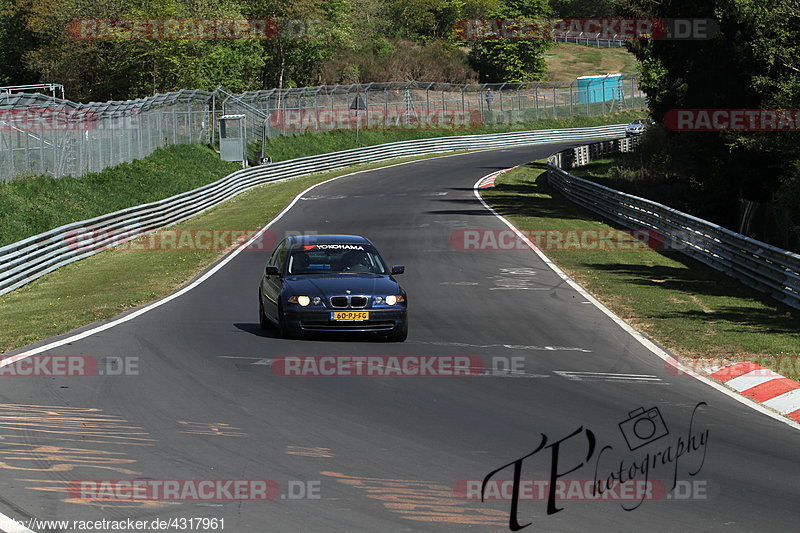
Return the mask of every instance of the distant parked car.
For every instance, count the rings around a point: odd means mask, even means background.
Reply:
[[[631,136],[638,135],[642,134],[649,125],[654,123],[652,120],[644,118],[637,118],[630,123],[626,127],[626,136]]]

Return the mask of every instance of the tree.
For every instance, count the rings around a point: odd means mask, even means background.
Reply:
[[[674,0],[625,0],[619,4],[622,16],[656,18],[715,18],[720,25],[720,35],[713,39],[702,41],[639,41],[628,45],[640,60],[642,74],[640,86],[647,94],[653,117],[660,121],[669,109],[694,108],[753,109],[780,108],[796,109],[800,104],[800,14],[797,0],[699,0],[690,4]],[[669,133],[660,150],[669,149],[674,156],[673,161],[697,193],[699,214],[731,227],[737,227],[740,198],[765,203],[780,201],[794,212],[795,219],[800,221],[800,200],[796,199],[800,137],[799,133],[757,132],[684,133]]]
[[[12,0],[0,0],[0,85],[16,85],[34,83],[38,80],[37,76],[24,67],[23,60],[24,54],[34,46],[32,37],[26,30],[23,22],[18,14],[14,12]]]
[[[470,53],[470,59],[473,66],[478,72],[481,82],[521,82],[541,80],[546,72],[544,53],[553,43],[544,39],[520,40],[511,40],[498,36],[498,38],[474,43]],[[551,12],[547,0],[505,0],[498,7],[490,12],[491,18],[541,18],[550,16]]]

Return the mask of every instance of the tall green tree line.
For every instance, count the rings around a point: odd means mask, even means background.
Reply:
[[[453,30],[456,21],[463,18],[488,17],[544,16],[550,13],[547,0],[293,0],[106,0],[100,4],[91,0],[0,0],[0,84],[44,82],[63,83],[71,99],[98,100],[140,97],[182,88],[210,89],[219,85],[235,91],[320,84],[419,79],[452,82],[490,81],[495,82],[542,79],[545,69],[542,55],[546,42],[467,42],[458,40]],[[285,30],[263,40],[78,39],[73,32],[77,19],[180,19],[184,18],[270,19],[281,22]]]

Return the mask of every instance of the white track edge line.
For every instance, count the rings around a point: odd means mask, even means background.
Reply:
[[[315,184],[302,191],[279,213],[273,218],[250,239],[234,250],[196,280],[176,292],[120,318],[114,319],[104,324],[80,333],[0,360],[0,368],[26,358],[90,336],[131,320],[167,303],[197,287],[226,265],[243,250],[257,239],[286,213],[308,192],[321,185],[343,178],[364,173],[415,163],[430,159],[437,159],[461,156],[476,151],[468,151],[455,154],[448,154],[429,157],[343,174]],[[0,512],[0,530],[9,533],[36,533]],[[287,181],[294,178],[285,178],[277,181]]]
[[[34,531],[28,528],[21,523],[14,520],[7,516],[0,513],[0,531],[7,533],[35,533]]]
[[[723,385],[701,375],[683,365],[671,355],[659,347],[619,317],[572,279],[539,249],[519,230],[507,219],[491,207],[481,196],[478,187],[479,179],[473,186],[473,193],[483,206],[507,226],[549,267],[562,279],[647,349],[671,366],[745,405],[795,429],[800,431],[800,424],[774,412],[758,403],[727,388]]]
[[[0,368],[7,366],[15,362],[26,358],[90,336],[136,318],[179,297],[200,285],[230,262],[240,253],[259,238],[263,233],[279,220],[307,193],[317,187],[339,179],[364,173],[416,163],[428,159],[438,159],[466,155],[464,153],[449,154],[402,162],[370,169],[366,169],[337,176],[312,185],[302,191],[280,212],[246,242],[239,246],[190,284],[167,296],[135,311],[88,330],[14,355],[8,356],[0,360]]]

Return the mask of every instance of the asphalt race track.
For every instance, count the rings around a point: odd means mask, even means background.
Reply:
[[[407,272],[399,278],[409,295],[410,334],[405,344],[358,338],[281,339],[257,326],[257,288],[269,251],[244,251],[195,289],[127,322],[47,352],[56,355],[87,355],[103,361],[135,361],[138,374],[79,377],[0,377],[0,512],[10,517],[69,520],[188,518],[224,518],[224,532],[508,531],[515,461],[536,451],[519,464],[524,493],[515,514],[527,531],[792,531],[800,520],[800,432],[692,378],[666,370],[663,362],[566,283],[530,250],[464,251],[452,246],[451,235],[458,229],[507,229],[474,196],[472,186],[482,175],[551,154],[567,145],[552,145],[445,157],[371,171],[327,182],[306,193],[270,230],[279,237],[291,232],[362,234],[374,242],[390,264],[404,264]],[[290,377],[278,375],[270,366],[275,357],[290,356],[474,356],[488,369],[473,376],[405,377]],[[249,501],[155,501],[75,498],[72,480],[272,480],[280,490],[274,499]],[[618,477],[652,481],[652,497],[630,495],[594,501],[586,487],[612,485]],[[653,438],[631,443],[629,411],[657,408],[661,419],[651,419]],[[546,483],[554,473],[565,484],[557,501],[548,502]],[[489,480],[487,502],[479,501],[481,480],[507,464]]]

